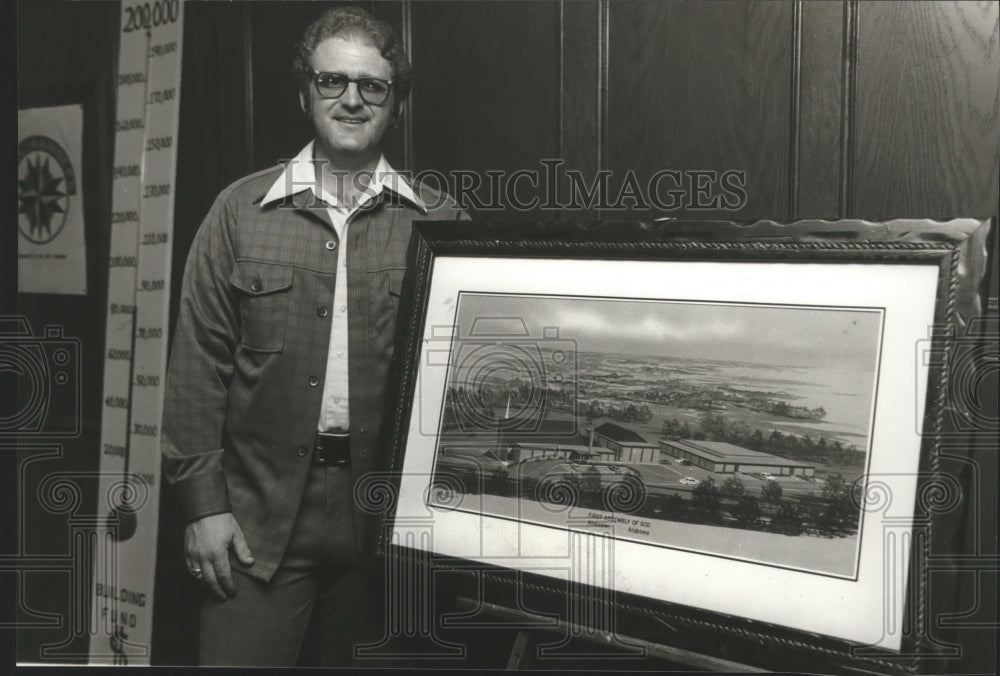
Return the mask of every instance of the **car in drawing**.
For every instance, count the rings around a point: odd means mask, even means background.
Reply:
[[[637,470],[622,463],[572,462],[555,464],[538,479],[535,495],[542,501],[573,505],[589,503],[596,507],[601,500],[616,490],[620,490],[619,496],[634,496],[639,500],[646,493],[641,475]]]
[[[483,492],[493,492],[492,488],[508,483],[509,476],[508,463],[502,461],[493,449],[472,447],[442,447],[438,453],[434,471],[434,482],[443,488],[449,487],[462,492],[475,494]]]

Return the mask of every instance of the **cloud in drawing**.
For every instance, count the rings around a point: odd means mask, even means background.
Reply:
[[[474,322],[477,328],[490,327],[490,333],[528,332],[532,337],[543,336],[546,328],[557,330],[560,338],[575,340],[582,351],[617,352],[626,354],[750,362],[780,365],[831,366],[854,369],[873,369],[879,343],[881,316],[877,311],[847,309],[615,299],[462,294],[457,320],[466,336]]]

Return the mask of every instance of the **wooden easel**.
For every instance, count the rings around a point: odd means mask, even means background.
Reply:
[[[579,637],[605,647],[624,645],[665,661],[695,669],[713,672],[766,673],[765,669],[692,651],[637,638],[622,636],[603,631],[595,631],[579,625],[568,623],[557,618],[547,617],[504,606],[459,596],[455,602],[458,609],[476,613],[493,620],[499,624],[508,623],[514,626],[531,625],[531,628],[518,629],[506,666],[506,670],[518,670],[539,667],[531,663],[533,651],[543,642],[542,634],[549,633]]]

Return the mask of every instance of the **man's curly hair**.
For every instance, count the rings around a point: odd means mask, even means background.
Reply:
[[[409,93],[412,79],[411,65],[401,41],[391,26],[360,7],[338,7],[326,11],[308,26],[296,46],[293,61],[293,70],[300,93],[309,101],[309,90],[313,81],[311,58],[317,46],[323,41],[331,37],[353,38],[374,46],[391,65],[396,112]]]

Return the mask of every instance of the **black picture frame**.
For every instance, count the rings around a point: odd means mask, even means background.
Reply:
[[[556,616],[580,630],[567,608],[596,607],[612,609],[614,628],[600,622],[589,632],[599,637],[632,636],[719,658],[739,658],[743,664],[783,670],[799,668],[887,673],[916,672],[947,659],[962,647],[938,638],[931,615],[956,610],[957,578],[931,588],[930,561],[943,548],[949,556],[962,557],[949,533],[977,506],[963,501],[965,479],[942,468],[942,444],[949,444],[949,458],[986,423],[971,422],[965,401],[955,388],[981,365],[969,356],[968,344],[991,339],[982,334],[987,298],[988,240],[997,223],[978,219],[935,220],[902,219],[877,223],[857,220],[740,223],[709,221],[623,222],[564,222],[539,224],[426,222],[415,224],[397,324],[398,337],[382,441],[389,454],[387,474],[368,478],[358,490],[360,496],[386,489],[371,511],[381,513],[378,553],[393,562],[416,566],[428,580],[451,576],[483,604],[501,599],[501,605]],[[407,469],[414,410],[420,396],[420,364],[430,336],[429,307],[442,299],[434,296],[435,271],[449,258],[474,262],[472,270],[485,271],[492,261],[577,261],[626,266],[635,262],[704,263],[706,279],[729,263],[820,265],[845,278],[869,265],[892,270],[916,266],[934,270],[932,321],[910,328],[922,345],[884,346],[882,350],[912,349],[917,371],[926,370],[926,389],[917,386],[924,413],[918,417],[918,467],[912,477],[913,498],[907,535],[913,542],[903,564],[908,575],[903,599],[883,622],[897,623],[898,644],[891,648],[797,625],[796,620],[768,621],[741,611],[738,598],[730,613],[671,597],[669,592],[657,597],[574,579],[557,578],[517,564],[518,557],[463,557],[399,536],[406,528],[436,526],[432,513],[455,513],[447,509],[425,509],[429,523],[402,511],[414,474]],[[878,499],[868,464],[861,493],[862,504]],[[421,504],[430,505],[433,478],[423,477]],[[481,278],[474,274],[462,283],[466,289],[480,290]],[[859,534],[859,551],[872,545]],[[591,533],[593,539],[618,540]],[[539,294],[551,292],[542,282]],[[910,406],[896,401],[885,406]],[[815,613],[828,612],[818,604]]]

